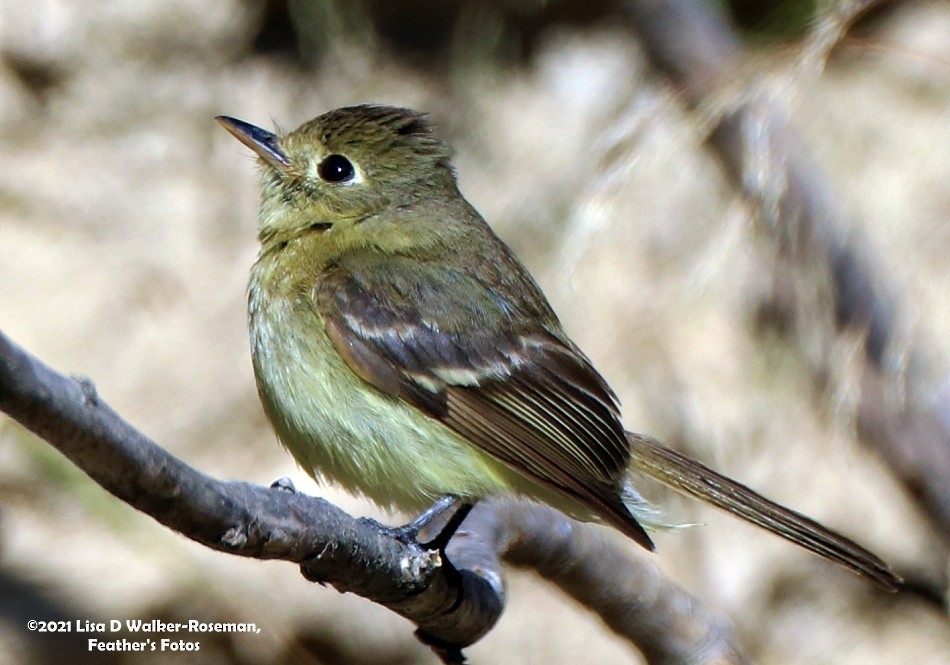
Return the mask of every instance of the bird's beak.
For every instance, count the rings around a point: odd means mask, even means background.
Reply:
[[[291,162],[278,144],[278,137],[274,134],[256,126],[238,119],[226,116],[218,116],[214,119],[236,138],[276,169],[287,172],[291,166]]]

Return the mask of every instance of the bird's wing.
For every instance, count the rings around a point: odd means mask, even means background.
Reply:
[[[320,277],[313,291],[314,303],[338,352],[356,374],[387,394],[398,397],[440,421],[485,452],[538,483],[565,493],[651,550],[652,542],[620,500],[620,486],[630,456],[614,393],[579,350],[531,316],[519,311],[518,304],[463,270],[436,266],[404,257],[389,257],[385,260],[331,268]]]

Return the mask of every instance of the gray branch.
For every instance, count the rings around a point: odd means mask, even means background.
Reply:
[[[604,619],[610,628],[642,650],[652,664],[746,663],[726,623],[705,611],[698,602],[665,578],[655,566],[632,556],[597,529],[572,521],[553,509],[508,497],[479,501],[440,554],[401,540],[371,520],[355,519],[326,501],[284,489],[210,478],[171,455],[127,423],[97,396],[90,381],[69,378],[54,371],[0,333],[0,410],[53,445],[107,491],[166,526],[212,549],[250,558],[287,560],[299,564],[305,577],[372,600],[413,621],[419,628],[417,634],[447,662],[463,662],[461,650],[486,634],[501,615],[504,603],[503,561],[533,568]]]
[[[387,536],[373,521],[355,519],[324,500],[284,490],[210,478],[171,455],[135,429],[98,398],[90,381],[62,376],[0,334],[0,409],[55,447],[110,493],[170,528],[212,549],[252,558],[281,559],[298,563],[307,579],[329,583],[341,592],[351,591],[383,605],[414,621],[423,633],[441,641],[466,647],[488,631],[500,614],[502,594],[499,572],[486,565],[484,575],[443,565],[438,554]],[[452,630],[446,628],[463,609],[465,620]],[[464,592],[464,603],[454,609]]]

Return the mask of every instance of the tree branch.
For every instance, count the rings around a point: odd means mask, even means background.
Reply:
[[[510,499],[511,507],[505,510],[479,510],[479,503],[449,547],[469,548],[472,539],[487,542],[490,549],[500,552],[509,563],[530,568],[551,581],[573,598],[599,615],[611,630],[638,646],[652,665],[678,665],[748,663],[732,635],[730,623],[707,611],[693,598],[666,578],[656,566],[630,554],[630,549],[616,546],[606,531],[573,521],[547,506]],[[455,562],[454,550],[447,552]]]
[[[208,477],[171,455],[135,429],[98,398],[90,381],[65,377],[40,362],[0,333],[0,409],[54,446],[106,490],[166,526],[212,549],[252,558],[281,559],[298,563],[309,579],[330,583],[341,592],[351,591],[383,605],[416,622],[424,632],[429,630],[430,617],[446,617],[465,591],[466,621],[451,634],[433,628],[433,635],[464,646],[484,635],[500,614],[502,593],[498,573],[467,579],[463,590],[457,570],[441,565],[439,555],[385,536],[372,521],[355,519],[322,499],[241,482],[227,482]]]
[[[281,559],[298,563],[307,579],[329,584],[341,592],[352,592],[382,605],[417,624],[419,636],[447,662],[463,662],[461,650],[486,634],[501,615],[505,601],[501,559],[535,569],[600,616],[617,632],[642,650],[651,663],[745,663],[725,623],[710,614],[651,565],[632,557],[597,529],[576,522],[545,506],[500,497],[479,502],[446,545],[443,555],[400,540],[371,520],[355,519],[324,500],[288,491],[280,484],[267,488],[242,482],[226,482],[208,477],[171,455],[127,423],[97,396],[89,380],[69,378],[57,373],[0,333],[0,409],[54,446],[106,490],[166,526],[212,549],[250,558]]]

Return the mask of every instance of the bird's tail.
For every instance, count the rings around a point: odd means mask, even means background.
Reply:
[[[780,505],[762,496],[745,486],[645,436],[628,432],[627,438],[631,447],[631,469],[655,479],[676,490],[714,505],[870,579],[888,591],[897,591],[902,581],[884,561],[849,539],[826,528],[808,517]]]

